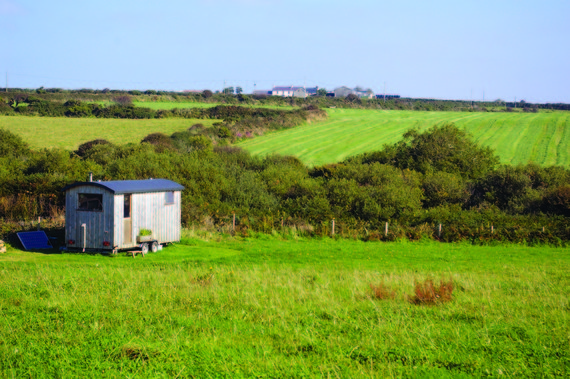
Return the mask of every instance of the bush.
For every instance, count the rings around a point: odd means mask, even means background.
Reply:
[[[104,139],[95,139],[97,140],[92,140],[84,143],[79,146],[75,153],[80,156],[82,157],[86,155],[86,153],[90,150],[95,146],[100,145],[110,145],[112,144],[108,141]]]
[[[131,97],[126,95],[121,95],[123,96],[118,96],[112,99],[117,104],[121,106],[128,106],[133,104],[132,98]]]
[[[485,202],[494,205],[503,210],[507,210],[515,213],[523,211],[531,205],[527,202],[531,187],[531,180],[522,167],[515,167],[506,165],[502,165],[496,170],[488,173],[485,177],[480,179],[474,186],[473,193],[471,200],[471,205],[479,205]]]
[[[414,129],[410,130],[403,135],[403,141],[391,146],[386,146],[381,153],[364,154],[360,159],[362,162],[375,160],[381,163],[388,163],[400,168],[406,168],[426,174],[440,171],[455,174],[471,179],[480,177],[492,170],[499,163],[499,159],[490,148],[477,146],[470,134],[452,124],[445,124],[435,126],[422,133]]]
[[[423,203],[424,208],[429,208],[452,204],[458,204],[462,205],[466,203],[469,198],[469,193],[467,190],[466,182],[460,175],[443,172],[437,172],[433,174],[428,174],[423,178],[422,185],[424,198]]]
[[[17,157],[29,155],[30,149],[27,143],[19,136],[5,129],[0,129],[0,157]]]
[[[394,291],[388,287],[387,287],[383,282],[378,285],[376,285],[370,284],[370,289],[372,293],[372,297],[375,299],[380,300],[394,299],[396,295]]]
[[[147,143],[153,145],[157,150],[157,152],[162,152],[174,148],[173,142],[171,138],[163,133],[153,133],[148,135],[143,139],[142,138],[141,143]]]
[[[435,305],[451,301],[454,286],[452,281],[446,281],[441,280],[439,286],[434,285],[433,279],[426,279],[423,283],[417,282],[415,284],[414,296],[409,297],[409,301],[413,304],[420,305]]]
[[[541,207],[543,212],[551,214],[561,215],[565,217],[570,217],[570,185],[561,185],[561,186],[554,188],[548,192],[542,201],[542,205]]]

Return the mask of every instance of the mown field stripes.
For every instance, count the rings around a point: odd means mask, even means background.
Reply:
[[[315,165],[337,162],[355,154],[381,149],[383,145],[397,142],[405,131],[415,127],[424,130],[436,124],[451,122],[469,131],[479,144],[493,148],[504,163],[515,164],[533,162],[543,165],[557,165],[570,166],[570,158],[568,152],[570,145],[570,135],[569,130],[570,112],[518,113],[443,112],[391,111],[340,109],[329,109],[329,117],[326,121],[304,125],[297,128],[270,134],[242,142],[238,145],[253,153],[264,155],[274,153],[297,156],[306,164]]]

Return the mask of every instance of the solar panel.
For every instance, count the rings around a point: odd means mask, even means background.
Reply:
[[[24,248],[24,249],[29,250],[42,249],[46,249],[53,248],[49,241],[47,236],[44,231],[34,231],[32,232],[21,232],[17,233],[18,237]]]

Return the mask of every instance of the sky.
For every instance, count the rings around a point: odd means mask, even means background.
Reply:
[[[399,94],[404,97],[487,100],[524,100],[528,102],[570,102],[570,0],[529,1],[525,0],[434,0],[351,0],[191,0],[179,1],[111,0],[85,1],[49,0],[0,0],[0,87],[7,86],[25,88],[89,88],[179,90],[220,90],[225,86],[240,86],[247,92],[279,85],[319,86],[331,90],[339,86],[371,88],[377,93]]]

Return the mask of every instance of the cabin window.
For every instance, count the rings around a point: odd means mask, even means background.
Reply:
[[[78,193],[78,210],[85,211],[103,211],[103,206],[102,202],[103,194],[96,194]]]
[[[129,194],[125,194],[124,197],[124,218],[130,218],[131,216],[131,195]]]
[[[174,204],[174,192],[165,192],[165,205],[170,205]]]

